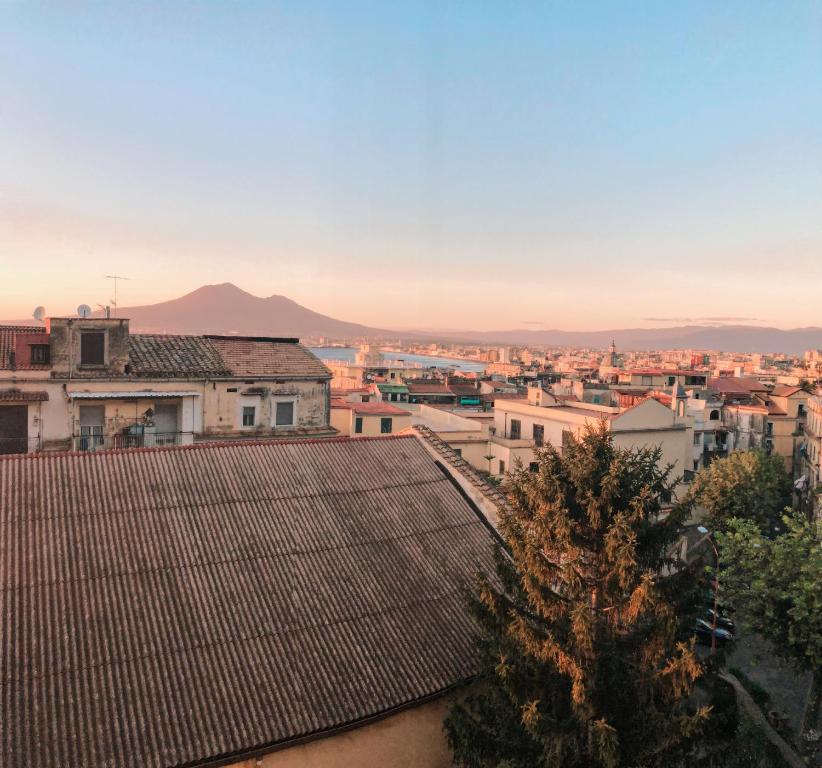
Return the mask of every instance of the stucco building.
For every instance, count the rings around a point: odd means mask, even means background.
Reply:
[[[128,319],[51,318],[44,327],[0,327],[0,451],[79,450],[189,444],[202,439],[234,439],[333,435],[329,422],[330,372],[310,351],[291,338],[130,334]]]

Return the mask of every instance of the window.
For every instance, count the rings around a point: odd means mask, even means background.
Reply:
[[[275,420],[275,426],[294,426],[294,401],[282,401],[276,403]]]
[[[798,417],[802,417],[805,416],[805,405],[800,403],[799,405],[798,403],[798,408],[797,413]]]
[[[362,417],[356,417],[354,425],[354,434],[361,434],[363,430],[363,421]]]
[[[516,419],[512,419],[510,423],[510,439],[521,439],[521,421]]]
[[[505,463],[502,459],[499,462],[499,474],[504,474],[505,472]]]
[[[529,465],[529,471],[533,473],[537,473],[539,470],[539,463],[537,462],[530,462]]]
[[[381,418],[380,428],[381,434],[388,434],[392,433],[393,424],[393,420],[390,416]]]
[[[83,332],[81,335],[81,365],[103,365],[105,361],[104,356],[105,336],[104,332]]]
[[[533,439],[536,447],[542,447],[544,444],[544,425],[534,424],[533,427]]]
[[[709,417],[710,420],[719,420],[720,418],[720,414],[719,410],[715,409],[710,412]]]
[[[50,360],[50,349],[48,344],[35,344],[31,346],[31,364],[49,364]]]
[[[772,421],[767,423],[767,427],[766,434],[769,435],[773,435],[773,425]]]
[[[673,386],[676,382],[676,378],[673,376],[669,376],[668,379],[668,386]]]
[[[79,433],[76,448],[82,451],[102,449],[104,446],[105,406],[84,406],[80,405],[79,410]]]
[[[697,446],[701,444],[701,434],[699,433],[694,433],[693,439],[693,443],[696,447]]]
[[[244,406],[242,409],[242,425],[245,427],[251,427],[255,426],[256,407],[250,406]]]

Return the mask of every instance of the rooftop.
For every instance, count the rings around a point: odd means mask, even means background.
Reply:
[[[8,768],[55,766],[150,768],[198,764],[226,756],[237,762],[252,751],[272,749],[382,714],[440,693],[475,673],[474,626],[460,590],[478,568],[491,571],[492,533],[415,436],[368,439],[206,444],[193,447],[0,458],[0,595],[2,695],[0,699],[0,762]]]
[[[410,416],[410,412],[384,402],[353,402],[337,398],[333,398],[330,404],[332,408],[337,408],[351,410],[358,414],[368,415],[395,416]]]

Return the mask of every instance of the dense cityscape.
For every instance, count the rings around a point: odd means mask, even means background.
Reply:
[[[822,768],[822,6],[819,1],[639,3],[479,3],[259,0],[107,3],[6,0],[0,12],[0,768]]]

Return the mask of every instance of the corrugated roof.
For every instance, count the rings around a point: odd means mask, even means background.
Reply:
[[[8,389],[0,389],[0,401],[9,402],[33,402],[48,401],[49,397],[47,391],[25,391],[15,388]]]
[[[214,346],[203,336],[143,334],[132,334],[129,339],[131,373],[139,377],[184,377],[231,376],[231,371]]]
[[[0,763],[6,768],[42,768],[57,766],[166,768],[265,747],[351,723],[440,692],[474,672],[473,625],[460,590],[476,569],[491,570],[492,534],[413,436],[375,439],[213,444],[183,448],[53,455],[0,460]]]
[[[310,350],[293,340],[266,339],[256,338],[207,336],[206,338],[217,350],[233,375],[238,376],[303,377],[331,378],[331,372]]]
[[[70,399],[120,399],[124,400],[139,399],[154,399],[169,398],[198,397],[201,393],[189,390],[169,391],[139,390],[121,390],[117,391],[72,391],[67,393]]]

